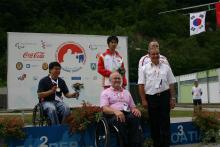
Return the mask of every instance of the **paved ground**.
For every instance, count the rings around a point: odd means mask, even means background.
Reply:
[[[220,145],[218,144],[211,144],[207,145],[197,144],[191,144],[187,145],[174,145],[170,147],[220,147]]]
[[[220,112],[220,106],[218,107],[203,107],[203,110],[211,111],[215,111]],[[184,110],[193,111],[193,108],[191,107],[178,107],[180,106],[174,108],[176,109],[173,110]]]
[[[192,117],[174,117],[176,118],[171,118],[171,123],[183,122],[187,122],[192,121]]]

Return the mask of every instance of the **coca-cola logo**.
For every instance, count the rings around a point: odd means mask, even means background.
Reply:
[[[23,54],[23,58],[27,58],[32,59],[34,58],[41,59],[45,57],[45,52],[26,52]]]

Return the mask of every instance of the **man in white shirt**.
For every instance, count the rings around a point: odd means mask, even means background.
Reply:
[[[140,69],[140,73],[138,81],[139,87],[139,91],[141,98],[142,104],[143,106],[148,108],[149,117],[151,129],[151,136],[153,140],[154,144],[154,147],[169,147],[170,143],[170,109],[174,108],[175,104],[175,93],[174,84],[176,81],[171,69],[168,65],[163,63],[159,60],[160,56],[159,51],[159,46],[154,46],[156,47],[149,48],[149,54],[151,61],[145,65]]]
[[[201,111],[202,107],[201,105],[202,103],[201,97],[202,95],[202,90],[198,85],[198,80],[195,80],[194,82],[194,86],[192,88],[193,101],[194,107],[194,113],[198,111],[196,110]]]
[[[138,70],[138,76],[140,73],[140,71],[143,66],[148,63],[152,61],[151,60],[149,54],[150,53],[148,53],[147,54],[141,57],[139,61]],[[148,48],[148,52],[149,52],[150,49],[153,48],[157,47],[159,50],[159,45],[158,41],[154,40],[153,40],[149,43]],[[169,63],[166,57],[162,55],[160,55],[160,59],[159,57],[160,62],[164,63],[168,65],[169,65]]]

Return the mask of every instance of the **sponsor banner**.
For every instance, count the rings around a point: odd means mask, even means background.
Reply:
[[[102,85],[102,76],[97,73],[97,68],[98,56],[107,49],[107,45],[106,41],[108,36],[81,35],[59,34],[31,33],[16,33],[10,32],[8,35],[8,78],[7,82],[8,88],[8,109],[32,109],[38,101],[37,94],[37,88],[40,79],[49,74],[49,63],[55,61],[59,62],[62,67],[60,76],[65,80],[70,92],[74,92],[71,86],[75,83],[84,83],[84,89],[82,89],[78,100],[74,99],[63,99],[71,107],[80,106],[83,100],[95,105],[99,105],[99,99],[101,91],[103,90]],[[127,50],[127,37],[119,37],[118,51],[124,60],[126,71],[128,71]],[[128,72],[126,72],[126,76],[128,77]]]
[[[201,135],[198,129],[198,128],[195,127],[192,122],[184,122],[180,123],[172,123],[171,126],[171,144],[175,145],[180,144],[188,144],[199,143],[201,140]]]
[[[45,147],[43,146],[52,147],[95,147],[95,125],[89,127],[86,131],[78,133],[73,133],[72,135],[69,131],[69,127],[60,125],[59,126],[43,127],[27,127],[23,129],[26,133],[26,138],[23,140],[14,140],[16,139],[6,141],[6,144],[10,147]],[[184,122],[180,123],[175,123],[171,124],[171,145],[188,144],[199,143],[201,139],[200,138],[200,133],[197,128],[193,126],[192,122]],[[148,126],[144,125],[143,126],[143,131],[145,138],[149,138],[150,136],[150,130]],[[110,142],[110,146],[114,146],[116,145],[116,141],[115,136],[112,135],[111,134],[109,144]]]

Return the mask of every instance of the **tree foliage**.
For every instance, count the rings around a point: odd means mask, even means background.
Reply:
[[[194,11],[192,10],[185,10],[178,13],[170,13],[158,15],[158,13],[162,11],[201,4],[201,1],[197,0],[193,1],[187,0],[183,0],[180,2],[176,0],[91,0],[40,0],[36,1],[32,0],[0,0],[0,56],[0,81],[6,81],[7,69],[7,32],[30,32],[53,33],[84,34],[111,35],[110,34],[128,36],[129,67],[130,81],[135,83],[137,80],[137,69],[138,61],[147,51],[136,51],[135,48],[147,49],[147,44],[152,37],[158,39],[161,45],[161,54],[165,55],[168,58],[175,75],[183,74],[219,67],[220,63],[218,59],[220,52],[218,51],[220,38],[220,30],[215,29],[215,12],[211,11],[207,12],[207,21],[209,25],[206,32],[195,36],[189,37],[189,16],[184,14]],[[204,0],[203,3],[209,3],[209,0]],[[197,10],[206,9],[204,8],[199,8]]]

